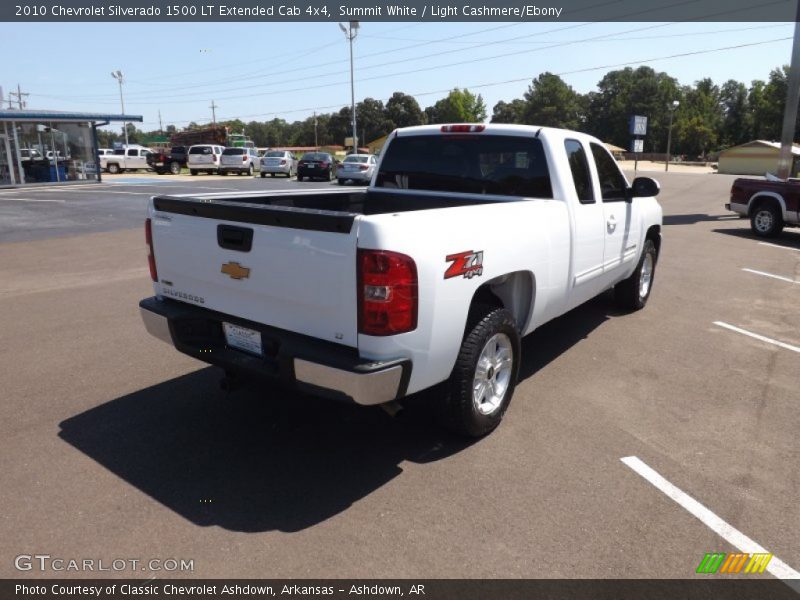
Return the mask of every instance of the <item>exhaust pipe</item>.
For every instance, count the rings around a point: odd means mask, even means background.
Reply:
[[[400,403],[395,400],[391,400],[393,401],[386,402],[379,405],[389,416],[395,418],[405,409]]]

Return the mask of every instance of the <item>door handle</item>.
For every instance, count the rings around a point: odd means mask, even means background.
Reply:
[[[607,227],[609,232],[613,232],[615,230],[617,223],[615,218],[612,214],[607,220]]]

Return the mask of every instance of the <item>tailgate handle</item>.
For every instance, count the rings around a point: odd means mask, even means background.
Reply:
[[[226,225],[218,225],[217,230],[217,237],[218,245],[223,248],[243,252],[249,252],[252,247],[253,229],[249,228]]]

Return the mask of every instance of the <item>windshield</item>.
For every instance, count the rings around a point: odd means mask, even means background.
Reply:
[[[195,146],[190,148],[189,154],[213,154],[211,146]]]
[[[265,154],[265,157],[278,157],[283,158],[285,153],[282,151],[270,151]]]
[[[329,160],[328,155],[323,153],[307,153],[303,155],[301,160],[324,161]]]
[[[235,155],[241,155],[246,153],[246,150],[242,148],[227,148],[223,151],[223,155],[228,155],[226,156]]]
[[[388,147],[375,183],[376,187],[505,195],[522,197],[553,198],[548,168],[541,141],[531,137],[487,135],[437,135],[397,137]]]

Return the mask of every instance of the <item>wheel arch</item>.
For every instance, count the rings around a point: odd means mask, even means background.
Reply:
[[[748,217],[752,217],[754,211],[766,202],[772,201],[777,202],[781,210],[781,215],[784,220],[786,219],[786,204],[784,199],[779,193],[764,191],[766,192],[758,192],[751,197],[748,203]]]
[[[534,274],[529,271],[516,271],[496,277],[482,284],[474,293],[469,308],[471,314],[475,307],[481,305],[507,309],[514,317],[520,336],[526,330],[531,319],[536,293],[536,280]]]

